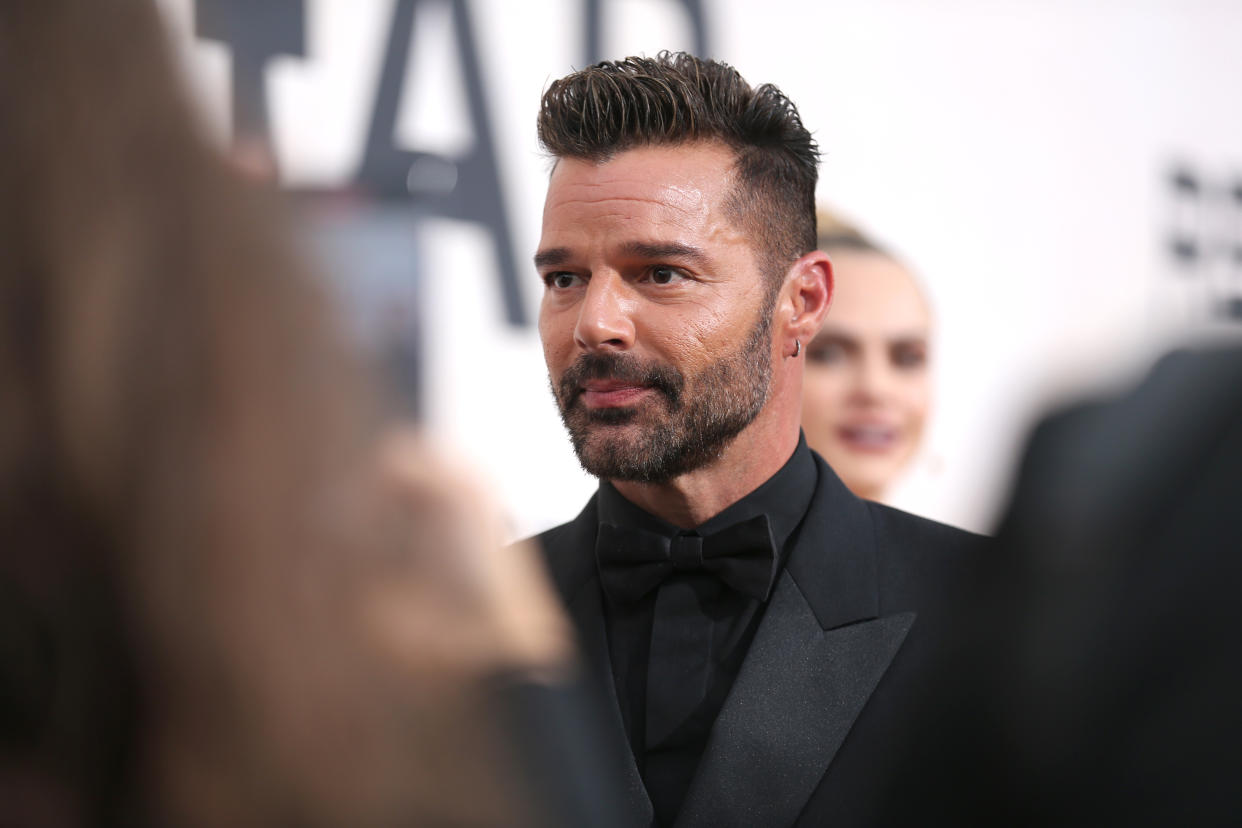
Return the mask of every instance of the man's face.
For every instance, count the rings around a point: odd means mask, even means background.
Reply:
[[[660,483],[709,464],[764,409],[772,370],[771,301],[755,248],[725,212],[725,200],[733,186],[732,151],[713,143],[631,149],[602,164],[562,158],[552,174],[543,217],[543,232],[535,263],[546,285],[539,325],[552,389],[580,461],[588,472],[606,479]]]

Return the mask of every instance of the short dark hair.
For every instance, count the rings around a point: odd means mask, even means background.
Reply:
[[[623,151],[644,145],[675,145],[697,141],[719,141],[734,151],[736,185],[726,207],[733,219],[754,239],[762,254],[761,266],[778,287],[787,265],[816,247],[815,191],[818,175],[819,149],[792,102],[772,83],[752,88],[734,68],[723,62],[701,59],[682,52],[660,52],[655,58],[635,57],[598,63],[553,82],[544,94],[537,127],[541,144],[553,156],[603,162]]]

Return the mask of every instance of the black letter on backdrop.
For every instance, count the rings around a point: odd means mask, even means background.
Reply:
[[[235,135],[255,136],[270,144],[269,118],[264,81],[264,68],[271,57],[282,54],[300,56],[305,55],[305,39],[304,0],[197,0],[195,8],[195,33],[200,37],[222,41],[231,47],[232,61],[232,84],[233,130]]]
[[[1232,183],[1202,175],[1187,163],[1174,165],[1167,173],[1170,231],[1168,235],[1168,250],[1179,275],[1200,286],[1207,299],[1208,315],[1242,324],[1242,178],[1234,177]]]
[[[1168,241],[1169,250],[1175,261],[1185,270],[1192,270],[1200,255],[1199,236],[1201,232],[1200,203],[1201,188],[1197,176],[1183,165],[1169,171],[1168,178],[1172,226]]]
[[[496,252],[499,281],[507,322],[521,326],[529,323],[522,299],[483,82],[467,0],[396,0],[362,163],[354,181],[376,197],[412,197],[431,214],[483,224],[491,234]],[[439,154],[399,149],[393,140],[417,8],[430,2],[450,3],[456,50],[463,74],[475,144],[462,158],[447,158]],[[234,135],[252,135],[270,143],[270,127],[263,70],[271,57],[281,54],[305,56],[305,0],[196,0],[196,35],[228,43],[232,50]],[[585,48],[588,64],[602,60],[602,7],[605,0],[584,0]],[[695,55],[707,56],[708,50],[703,0],[668,0],[684,7],[693,31]]]
[[[501,292],[507,321],[516,327],[528,324],[520,291],[505,200],[495,155],[491,126],[468,7],[465,0],[398,0],[390,28],[363,161],[356,180],[371,193],[391,196],[411,194],[432,213],[446,217],[480,223],[490,231],[496,253]],[[463,74],[475,140],[473,147],[462,157],[452,159],[433,153],[404,150],[394,146],[394,135],[417,7],[426,2],[451,2],[456,51]]]
[[[432,214],[479,223],[487,228],[495,244],[501,293],[507,322],[518,327],[528,323],[519,287],[511,234],[495,154],[490,121],[469,12],[465,0],[397,0],[362,162],[354,180],[370,194],[378,198],[411,197]],[[450,159],[436,154],[403,150],[394,146],[394,134],[417,6],[426,2],[450,2],[456,49],[464,77],[475,142],[471,150],[461,158]],[[195,29],[198,36],[224,42],[232,48],[234,134],[253,136],[270,143],[270,125],[263,71],[269,59],[277,54],[305,55],[305,0],[196,0]]]

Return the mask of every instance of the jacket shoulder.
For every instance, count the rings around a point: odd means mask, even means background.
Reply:
[[[986,545],[990,541],[988,537],[879,503],[865,500],[879,541],[894,541],[901,548],[917,547],[929,551],[943,550],[946,555],[958,552],[968,552]]]
[[[884,597],[883,603],[890,608],[905,605],[923,605],[934,597],[942,597],[976,565],[979,557],[987,554],[991,546],[991,538],[878,503],[866,502],[875,534],[877,567]]]

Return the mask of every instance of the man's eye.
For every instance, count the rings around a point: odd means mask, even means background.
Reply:
[[[650,273],[650,278],[653,283],[663,285],[668,284],[680,278],[682,274],[676,268],[668,267],[654,267]]]
[[[574,274],[565,272],[554,272],[545,275],[543,278],[546,285],[551,288],[558,289],[567,289],[576,285],[578,281],[578,277]]]

